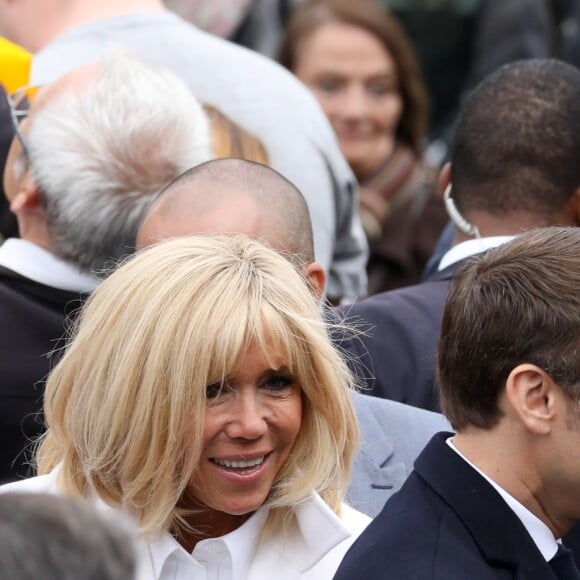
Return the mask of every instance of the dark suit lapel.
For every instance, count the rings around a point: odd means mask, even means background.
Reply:
[[[491,564],[519,570],[518,578],[545,580],[555,577],[522,523],[492,486],[444,442],[452,433],[440,433],[433,438],[415,463],[415,471],[443,500],[456,514],[470,532],[486,560]]]

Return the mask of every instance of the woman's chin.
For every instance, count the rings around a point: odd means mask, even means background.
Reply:
[[[382,163],[386,160],[386,156],[380,159],[369,156],[360,155],[352,156],[354,155],[348,156],[345,153],[344,155],[349,165],[359,182],[365,179],[380,167]]]
[[[389,158],[393,151],[394,146],[387,148],[374,144],[360,143],[356,144],[351,142],[345,143],[341,141],[340,144],[343,155],[347,161],[353,172],[359,181],[363,180],[380,168],[383,163]]]

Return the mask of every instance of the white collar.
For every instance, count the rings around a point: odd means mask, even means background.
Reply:
[[[438,266],[438,272],[457,262],[464,259],[511,241],[516,236],[491,236],[489,237],[477,238],[468,240],[457,244],[444,254]]]
[[[220,554],[229,553],[232,577],[242,579],[247,578],[255,549],[259,542],[259,537],[268,514],[268,508],[263,507],[258,510],[240,527],[226,535],[216,538],[209,538],[198,542],[191,554],[186,551],[171,534],[166,532],[156,539],[147,541],[142,539],[139,543],[145,544],[154,573],[155,578],[166,578],[173,577],[171,571],[186,567],[190,569],[199,568],[200,572],[204,569],[205,565]]]
[[[20,275],[41,284],[63,290],[78,292],[90,292],[98,286],[100,280],[92,275],[81,271],[73,265],[59,258],[47,250],[31,242],[17,238],[10,238],[0,245],[0,265],[15,272]]]
[[[247,578],[258,546],[262,550],[274,553],[281,549],[280,538],[276,533],[276,537],[261,543],[260,536],[269,511],[268,507],[261,507],[241,526],[223,537],[201,540],[190,555],[168,532],[154,540],[149,540],[147,547],[149,559],[154,571],[154,578],[171,578],[170,572],[185,567],[190,569],[204,566],[220,554],[229,553],[228,563],[231,567],[231,578],[242,580]],[[284,560],[290,561],[302,574],[313,567],[333,548],[352,534],[346,526],[317,493],[313,493],[293,510],[300,532],[299,537],[291,533],[283,539]],[[145,541],[141,541],[138,549],[142,552]]]
[[[477,472],[496,490],[511,509],[520,520],[526,529],[546,561],[548,561],[554,557],[558,549],[558,543],[548,526],[534,514],[477,467],[458,450],[450,437],[446,441],[450,448],[454,450],[457,454]]]

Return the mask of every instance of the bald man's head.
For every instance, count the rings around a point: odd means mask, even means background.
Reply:
[[[307,205],[299,190],[290,182],[274,170],[266,166],[239,159],[218,159],[196,166],[180,176],[162,191],[153,203],[138,232],[137,247],[142,248],[153,244],[163,239],[184,235],[210,233],[243,233],[260,239],[276,250],[288,253],[288,259],[301,266],[314,262],[314,254],[312,228]]]

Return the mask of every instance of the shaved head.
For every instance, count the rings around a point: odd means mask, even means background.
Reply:
[[[264,165],[239,159],[228,158],[210,161],[197,166],[182,174],[161,192],[152,204],[138,232],[137,247],[141,248],[154,244],[163,239],[184,235],[210,233],[242,233],[259,239],[274,249],[286,253],[291,261],[300,266],[314,262],[314,254],[312,228],[307,205],[302,195],[296,187],[276,171]]]

